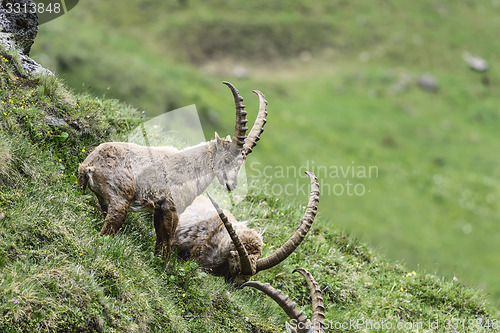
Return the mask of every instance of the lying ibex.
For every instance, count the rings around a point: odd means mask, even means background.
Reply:
[[[180,217],[178,228],[176,232],[174,245],[178,251],[178,255],[182,258],[192,258],[201,266],[209,270],[213,275],[225,277],[226,281],[239,285],[260,271],[270,268],[280,263],[290,255],[300,244],[305,237],[313,222],[316,214],[319,198],[319,183],[314,173],[306,172],[311,182],[311,187],[308,205],[302,219],[301,223],[289,240],[273,253],[265,258],[261,258],[263,242],[261,236],[255,231],[247,227],[245,222],[237,222],[233,215],[228,212],[223,212],[215,202],[210,203],[205,197],[198,197],[194,202]]]
[[[148,147],[122,142],[109,142],[99,145],[85,160],[79,167],[79,185],[84,189],[88,186],[96,195],[105,218],[105,222],[100,235],[115,235],[124,222],[128,211],[146,211],[154,213],[154,225],[156,233],[156,241],[155,254],[164,256],[168,265],[170,258],[171,248],[178,222],[178,217],[212,182],[215,176],[227,190],[233,190],[237,185],[237,179],[240,168],[256,144],[266,122],[267,110],[267,102],[264,95],[259,91],[254,91],[259,97],[259,110],[257,118],[247,138],[246,134],[247,124],[245,107],[243,100],[236,88],[228,82],[223,82],[231,89],[236,105],[236,123],[232,140],[228,138],[222,139],[216,134],[216,139],[179,151],[172,147]]]
[[[309,293],[312,300],[312,319],[310,320],[304,315],[302,311],[298,309],[295,303],[290,301],[287,296],[267,283],[264,284],[258,281],[250,281],[243,284],[242,287],[250,286],[263,292],[269,296],[284,310],[291,320],[291,322],[287,324],[287,330],[292,333],[323,333],[324,331],[325,309],[321,291],[318,284],[310,273],[306,270],[302,268],[297,268],[292,272],[298,272],[304,276],[309,288]]]

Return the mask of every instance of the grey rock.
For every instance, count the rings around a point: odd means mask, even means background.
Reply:
[[[463,58],[471,69],[478,72],[486,72],[488,69],[488,62],[484,59],[480,57],[476,56],[472,56],[469,52],[464,52],[463,54]]]
[[[53,116],[49,115],[45,117],[45,121],[47,125],[52,126],[59,127],[64,126],[62,127],[66,127],[70,126],[66,123],[66,121],[60,118]]]
[[[439,85],[437,80],[432,74],[428,73],[424,73],[417,79],[417,83],[420,88],[426,91],[431,92],[435,92],[439,89]]]
[[[36,13],[30,13],[30,9],[35,4],[33,0],[3,0],[0,5],[0,43],[3,44],[7,51],[15,50],[19,53],[22,67],[28,75],[36,75],[41,73],[47,75],[54,75],[51,71],[41,66],[32,59],[28,57],[30,50],[38,31],[38,18]],[[13,7],[17,3],[20,7]],[[21,8],[21,10],[14,10],[17,8]],[[25,12],[24,8],[28,9]]]
[[[41,73],[45,75],[54,75],[51,71],[45,68],[26,55],[21,54],[20,56],[23,69],[25,70],[26,74],[33,76]]]
[[[300,61],[305,62],[310,62],[312,60],[312,56],[310,52],[305,50],[301,52],[300,51],[299,57]]]
[[[233,70],[233,74],[236,78],[241,79],[245,79],[249,77],[249,73],[245,66],[240,65],[236,65]]]
[[[3,0],[0,6],[0,39],[6,43],[18,49],[22,54],[29,55],[30,50],[38,31],[38,18],[36,13],[30,13],[30,10],[34,4],[34,0]],[[13,4],[19,4],[21,9],[27,8],[27,10],[22,10],[17,13]]]

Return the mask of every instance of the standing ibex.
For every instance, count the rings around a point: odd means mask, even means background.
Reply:
[[[148,147],[122,142],[109,142],[99,145],[85,160],[79,167],[79,185],[84,189],[88,186],[96,195],[105,218],[105,222],[100,235],[115,235],[124,222],[128,211],[146,211],[154,213],[154,225],[156,233],[156,242],[155,253],[164,256],[168,265],[170,258],[171,248],[178,222],[178,217],[212,182],[215,176],[227,190],[233,190],[237,185],[237,179],[240,168],[258,140],[266,121],[267,111],[267,102],[264,95],[259,91],[253,90],[259,97],[259,110],[257,118],[247,138],[247,123],[245,107],[243,100],[236,88],[228,82],[224,82],[232,91],[236,107],[236,120],[233,138],[221,139],[217,134],[214,140],[178,151],[172,147]]]
[[[310,179],[311,187],[308,205],[299,226],[289,240],[273,253],[265,258],[261,258],[263,242],[259,234],[255,231],[247,227],[245,222],[237,222],[233,215],[228,212],[223,212],[215,202],[210,203],[205,197],[198,197],[194,202],[180,217],[178,228],[176,232],[174,245],[178,251],[178,255],[183,258],[191,258],[198,262],[202,267],[209,269],[212,274],[225,277],[226,281],[239,285],[260,271],[270,268],[280,263],[290,255],[300,244],[305,237],[313,222],[316,214],[319,198],[319,185],[316,176],[310,172],[306,172]]]
[[[298,272],[304,276],[309,288],[309,292],[312,302],[312,319],[311,321],[304,315],[302,311],[298,309],[295,303],[290,301],[287,296],[267,283],[264,284],[258,281],[250,281],[243,284],[242,287],[250,286],[263,292],[269,296],[284,310],[291,320],[291,322],[287,324],[287,330],[292,333],[323,333],[324,322],[325,318],[325,309],[321,291],[318,284],[310,273],[306,270],[302,268],[297,268],[292,272]]]

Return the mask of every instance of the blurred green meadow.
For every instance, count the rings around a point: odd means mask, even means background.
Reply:
[[[234,118],[232,97],[220,81],[227,80],[235,84],[245,99],[251,124],[259,103],[252,90],[259,89],[267,96],[269,117],[262,139],[246,164],[249,177],[269,178],[269,185],[261,190],[282,197],[295,197],[302,202],[306,196],[298,186],[308,182],[294,179],[308,166],[320,176],[322,191],[319,210],[323,222],[347,231],[394,260],[404,262],[408,269],[424,273],[436,273],[485,290],[494,306],[500,308],[500,203],[499,135],[500,125],[500,44],[495,42],[500,27],[500,1],[353,1],[252,1],[153,1],[125,0],[118,3],[86,0],[62,17],[41,26],[31,56],[46,67],[57,72],[74,90],[122,100],[152,116],[190,104],[196,104],[207,138],[212,138],[215,129],[220,135],[232,134]],[[463,58],[464,51],[482,57],[491,65],[486,75],[469,69]],[[422,88],[424,77],[432,77],[438,85]],[[377,171],[368,176],[369,167]]]

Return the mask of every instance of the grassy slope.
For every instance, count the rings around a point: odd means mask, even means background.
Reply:
[[[0,267],[2,272],[0,282],[0,331],[93,331],[98,330],[122,332],[126,331],[199,332],[220,326],[229,332],[247,330],[257,325],[265,331],[275,331],[261,311],[266,309],[247,309],[221,280],[207,276],[192,263],[175,263],[171,272],[163,273],[163,260],[153,257],[150,248],[154,241],[154,231],[148,217],[137,215],[131,218],[121,237],[113,239],[100,237],[98,233],[102,220],[90,196],[82,196],[76,188],[75,177],[78,164],[95,145],[110,138],[120,139],[140,118],[135,111],[112,100],[100,100],[84,95],[74,95],[53,78],[28,78],[19,72],[14,62],[2,57],[1,128],[0,211],[6,215],[0,222]],[[69,126],[49,126],[45,118],[47,114],[65,119]]]
[[[88,0],[64,17],[42,26],[34,50],[35,57],[51,68],[59,70],[72,87],[121,99],[153,114],[195,102],[206,123],[212,122],[220,133],[228,133],[232,120],[226,116],[227,93],[219,82],[230,78],[243,92],[250,110],[257,103],[247,93],[256,87],[268,95],[270,114],[267,129],[255,160],[274,167],[303,166],[308,160],[318,166],[378,166],[380,177],[373,179],[353,179],[371,191],[360,198],[324,192],[322,212],[330,224],[341,225],[397,260],[404,259],[412,268],[421,272],[434,272],[478,286],[490,293],[492,302],[498,306],[500,299],[500,265],[496,257],[500,250],[498,227],[500,220],[498,198],[500,192],[498,164],[498,132],[500,116],[498,110],[498,45],[492,42],[500,26],[497,2],[420,1],[416,2],[384,1],[357,3],[346,1],[303,3],[216,1],[188,1],[187,7],[172,3],[130,0],[121,2],[121,6]],[[490,87],[481,86],[480,75],[468,70],[460,56],[466,50],[490,60]],[[420,90],[413,80],[424,72],[431,72],[438,80],[441,89],[433,95]],[[242,63],[250,70],[251,78],[244,80],[232,79],[232,69]],[[353,180],[319,175],[326,187]],[[293,177],[278,177],[274,174],[273,182],[283,185],[296,183]],[[305,50],[313,56],[309,62],[300,62],[298,55]],[[212,137],[212,128],[205,132]]]
[[[81,195],[75,185],[75,176],[78,163],[92,147],[105,140],[120,139],[138,123],[138,114],[133,110],[112,100],[99,99],[70,92],[54,78],[28,78],[21,73],[15,62],[2,53],[1,84],[0,211],[6,215],[0,222],[0,328],[2,332],[33,331],[186,332],[282,332],[286,318],[277,306],[257,292],[249,290],[234,290],[223,283],[222,279],[209,276],[191,262],[174,261],[172,270],[164,273],[162,260],[152,256],[154,232],[149,215],[131,214],[119,236],[113,239],[99,236],[102,220],[93,197]],[[444,332],[444,321],[463,320],[470,329],[481,318],[483,325],[498,317],[498,313],[486,303],[484,295],[459,283],[429,275],[410,272],[379,257],[349,235],[332,230],[320,216],[305,243],[283,265],[259,274],[258,279],[280,285],[309,315],[311,310],[304,283],[300,278],[291,274],[294,267],[303,266],[310,270],[320,283],[327,305],[327,318],[332,322],[342,323],[363,318],[377,322],[382,321],[424,323],[438,319]],[[261,194],[252,196],[233,210],[238,218],[251,220],[254,226],[265,228],[266,253],[283,243],[297,224],[303,212],[303,205]],[[63,118],[69,126],[51,126],[47,124],[46,115]],[[249,193],[259,193],[255,187]]]

